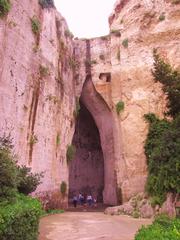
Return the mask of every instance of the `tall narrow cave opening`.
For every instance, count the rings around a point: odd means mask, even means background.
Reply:
[[[73,160],[71,162],[69,168],[69,199],[75,194],[82,193],[86,196],[88,194],[92,194],[96,198],[98,202],[103,202],[104,177],[104,161],[99,132],[95,122],[91,114],[80,99],[80,109],[79,114],[76,120],[76,124],[74,136],[72,141],[76,148],[76,153]]]

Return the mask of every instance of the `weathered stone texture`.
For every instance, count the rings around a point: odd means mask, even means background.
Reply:
[[[99,130],[102,148],[105,161],[105,187],[104,196],[107,203],[112,203],[111,194],[115,198],[115,188],[121,192],[123,202],[130,199],[133,195],[143,191],[147,174],[144,150],[144,143],[148,130],[148,126],[143,117],[144,113],[153,112],[162,117],[165,110],[166,100],[159,83],[154,82],[151,72],[153,65],[153,49],[157,48],[159,53],[175,67],[180,67],[180,5],[174,5],[171,1],[159,0],[117,0],[114,13],[110,16],[110,35],[103,37],[87,40],[74,40],[69,36],[66,22],[55,9],[41,9],[37,1],[17,0],[12,2],[12,7],[6,18],[0,20],[0,133],[11,134],[15,147],[15,151],[19,157],[19,164],[26,164],[32,167],[33,171],[45,171],[45,176],[38,192],[59,191],[60,182],[64,180],[68,183],[68,167],[66,161],[66,146],[71,143],[74,131],[75,121],[73,114],[75,107],[75,97],[80,97],[88,73],[90,75],[91,87],[84,96],[85,105],[91,113]],[[41,25],[39,39],[34,35],[31,29],[31,19],[34,15],[39,18]],[[116,105],[120,101],[124,101],[125,109],[118,115],[116,111]],[[97,105],[96,97],[99,93],[100,100]],[[44,75],[40,69],[49,70]],[[158,18],[162,15],[166,16],[162,21]],[[102,110],[106,106],[106,111]]]

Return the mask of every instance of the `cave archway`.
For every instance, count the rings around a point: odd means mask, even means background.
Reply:
[[[115,205],[117,204],[116,182],[115,169],[114,147],[113,126],[113,119],[111,111],[104,100],[96,90],[91,79],[91,75],[88,75],[82,89],[82,93],[80,99],[81,108],[79,116],[76,121],[76,130],[73,139],[73,143],[77,149],[76,154],[69,167],[69,196],[71,197],[73,193],[81,191],[83,192],[88,191],[97,196],[104,204]]]

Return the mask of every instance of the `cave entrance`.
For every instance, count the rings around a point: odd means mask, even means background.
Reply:
[[[70,164],[69,173],[69,197],[72,198],[74,194],[83,193],[84,197],[88,194],[92,194],[92,196],[96,198],[98,202],[103,202],[104,177],[104,163],[103,154],[101,146],[99,131],[91,114],[80,99],[80,110],[76,122],[75,131],[72,143],[76,148],[76,153],[73,160]]]
[[[73,143],[77,148],[76,154],[69,167],[69,197],[71,198],[73,194],[77,194],[82,191],[85,194],[92,194],[105,204],[112,205],[117,205],[117,185],[115,163],[114,143],[113,128],[114,125],[112,113],[109,107],[100,94],[96,91],[90,75],[88,75],[82,89],[82,92],[80,100],[81,108],[79,115],[76,121],[76,130],[73,139]]]

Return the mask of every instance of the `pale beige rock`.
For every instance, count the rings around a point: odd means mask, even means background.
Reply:
[[[166,214],[170,217],[174,217],[176,216],[175,201],[175,197],[172,193],[168,193],[167,195],[167,199],[166,200],[163,204],[160,210],[160,213],[165,214]]]
[[[42,10],[37,1],[18,0],[13,3],[10,11],[6,18],[0,20],[0,130],[2,134],[12,134],[15,151],[19,157],[18,162],[30,166],[34,172],[45,171],[45,176],[36,193],[41,194],[48,192],[59,194],[60,185],[63,180],[68,183],[69,172],[66,160],[66,153],[67,145],[71,144],[74,131],[75,121],[73,114],[76,105],[75,97],[80,97],[87,74],[85,63],[86,59],[94,62],[89,69],[96,92],[107,107],[109,113],[101,116],[102,109],[90,109],[100,132],[101,142],[106,164],[105,176],[104,197],[106,203],[117,204],[116,193],[117,188],[121,193],[123,202],[127,201],[139,192],[143,192],[147,176],[147,169],[144,151],[144,144],[148,130],[148,125],[144,120],[144,114],[152,112],[162,118],[166,107],[166,100],[160,84],[154,82],[151,72],[153,65],[153,49],[157,48],[160,54],[175,67],[180,67],[180,27],[179,23],[180,17],[180,6],[164,0],[118,0],[115,6],[115,10],[110,19],[110,36],[102,37],[89,40],[73,40],[67,36],[67,24],[61,15],[54,9],[46,9]],[[36,38],[32,32],[30,19],[35,15],[40,19],[41,29],[38,48],[36,46]],[[116,111],[116,105],[120,101],[124,101],[125,109],[118,115]],[[49,74],[43,78],[39,71],[40,64],[48,69]],[[96,105],[91,90],[86,100],[94,103],[89,108]],[[72,59],[75,55],[78,68],[74,69]],[[164,12],[165,20],[160,22],[159,17]],[[123,41],[128,39],[128,47],[125,46]],[[58,135],[60,139],[60,144],[56,144]],[[102,117],[109,116],[107,121]],[[119,30],[114,34],[112,30]],[[67,196],[63,201],[67,203]],[[109,73],[111,78],[106,78]]]

